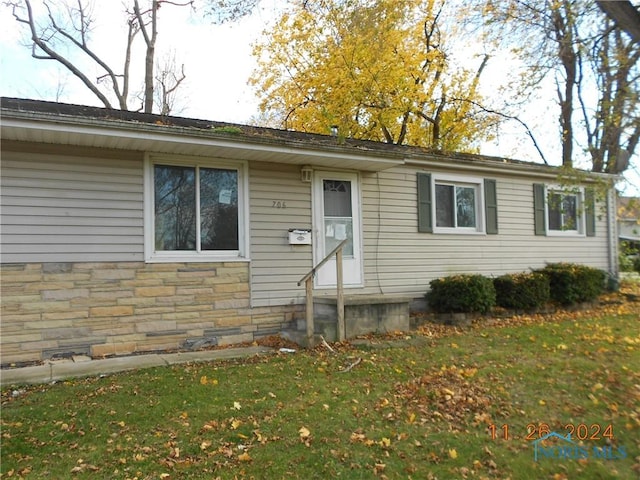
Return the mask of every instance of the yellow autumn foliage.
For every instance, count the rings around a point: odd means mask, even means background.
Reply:
[[[491,138],[495,118],[478,107],[482,102],[477,86],[485,62],[480,59],[469,69],[451,64],[446,48],[449,28],[456,22],[442,20],[443,0],[315,0],[302,2],[282,15],[276,25],[263,35],[263,40],[253,47],[258,64],[250,82],[257,87],[263,113],[266,117],[278,119],[278,127],[313,133],[329,133],[332,126],[338,126],[339,136],[429,147],[442,150],[475,152],[480,141]]]

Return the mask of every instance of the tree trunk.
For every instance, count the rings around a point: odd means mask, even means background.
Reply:
[[[553,10],[552,16],[558,49],[559,56],[566,76],[564,84],[564,92],[560,92],[562,87],[558,86],[558,95],[561,108],[560,123],[561,128],[562,158],[562,165],[572,167],[573,141],[573,126],[572,121],[574,88],[576,83],[577,63],[577,57],[574,49],[573,30],[573,15],[569,1],[565,0],[562,4],[562,9],[558,8]]]

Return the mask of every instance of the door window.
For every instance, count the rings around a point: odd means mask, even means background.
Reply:
[[[325,180],[323,182],[324,219],[325,254],[329,253],[343,240],[347,240],[343,250],[343,255],[353,257],[353,222],[351,188],[351,182],[344,180]]]

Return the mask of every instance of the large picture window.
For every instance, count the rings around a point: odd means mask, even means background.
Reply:
[[[243,255],[242,234],[242,220],[244,216],[242,210],[242,168],[226,165],[175,164],[159,161],[151,163],[148,169],[149,181],[152,191],[152,211],[148,214],[151,225],[147,234],[152,236],[152,240],[147,242],[147,246],[152,245],[147,254],[148,259],[174,258],[179,257],[192,258],[217,256],[236,257]]]

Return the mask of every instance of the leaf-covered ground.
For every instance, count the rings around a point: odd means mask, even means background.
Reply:
[[[583,311],[483,320],[466,329],[427,324],[417,332],[364,339],[305,352],[257,357],[237,361],[173,366],[34,387],[12,387],[2,392],[2,442],[0,474],[2,478],[93,479],[285,479],[368,478],[459,479],[638,479],[640,472],[640,287],[626,284],[620,293],[603,297],[598,307]],[[539,440],[552,432],[570,438],[571,443],[556,436]]]

